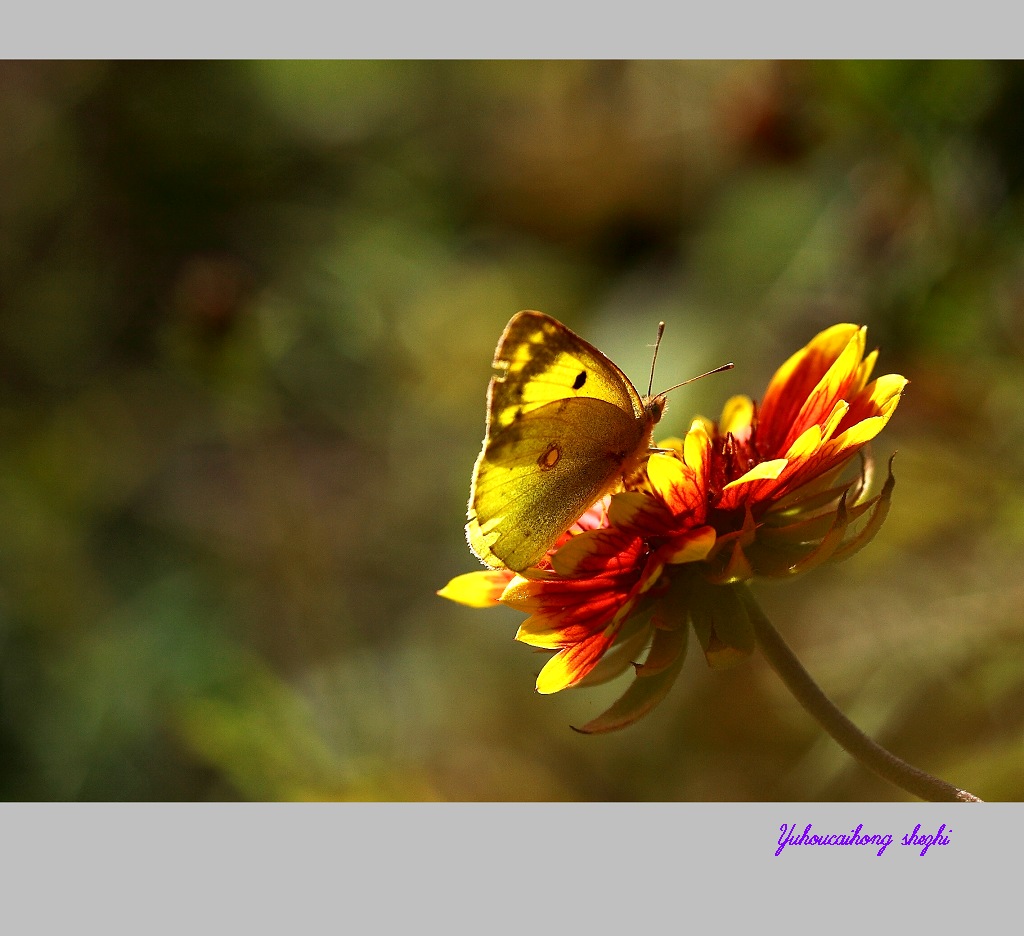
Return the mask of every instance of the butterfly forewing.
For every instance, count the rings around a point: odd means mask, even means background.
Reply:
[[[631,383],[618,367],[598,350],[559,322],[539,312],[527,311],[519,313],[508,323],[496,350],[493,365],[500,372],[491,381],[488,396],[488,433],[511,424],[516,418],[552,401],[570,398],[602,399],[627,413],[640,417],[644,411],[642,401]]]

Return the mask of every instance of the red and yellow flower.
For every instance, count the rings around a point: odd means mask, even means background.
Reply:
[[[822,332],[776,371],[759,406],[747,396],[728,400],[718,423],[697,417],[683,440],[667,440],[623,486],[623,490],[595,505],[565,534],[538,568],[519,575],[507,570],[480,571],[456,577],[438,594],[475,608],[503,604],[529,613],[516,638],[535,647],[556,651],[538,675],[537,690],[544,693],[610,679],[633,665],[637,678],[618,703],[580,731],[612,730],[634,721],[661,700],[681,666],[690,622],[710,665],[728,665],[752,652],[754,644],[745,606],[731,585],[760,576],[790,576],[851,555],[872,538],[885,518],[894,483],[891,470],[880,494],[867,500],[871,464],[863,449],[888,422],[908,381],[892,374],[869,381],[878,352],[865,355],[866,328],[842,323]],[[849,481],[841,477],[858,454],[861,470]],[[648,647],[643,664],[632,663]]]

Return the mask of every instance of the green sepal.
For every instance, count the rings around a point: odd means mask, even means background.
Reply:
[[[637,665],[636,672],[639,678],[648,679],[660,673],[673,666],[679,656],[685,653],[689,630],[686,626],[676,628],[655,630],[650,650],[642,664]]]
[[[639,612],[627,619],[615,643],[602,657],[595,667],[581,680],[576,684],[576,688],[594,686],[611,681],[633,666],[635,661],[642,653],[651,636],[650,625],[650,613],[648,609],[647,613]]]
[[[637,676],[619,699],[600,715],[581,727],[573,726],[573,730],[583,734],[597,734],[619,730],[633,724],[654,709],[669,693],[682,667],[685,657],[688,629],[684,627],[674,630],[656,630],[648,660],[654,655],[660,660],[672,656],[667,664],[653,672],[647,670],[647,662],[637,667]],[[671,653],[667,652],[671,644]]]
[[[877,498],[864,506],[874,506],[870,517],[861,531],[841,545],[832,556],[832,561],[843,561],[856,553],[872,540],[882,525],[887,515],[893,490],[895,485],[895,478],[892,471],[892,464],[895,456],[894,452],[889,460],[887,480]]]
[[[743,549],[756,541],[757,527],[750,509],[748,505],[745,512],[744,521],[741,529],[718,537],[708,557],[708,564],[704,572],[705,579],[709,582],[720,585],[747,580],[755,574]]]
[[[727,585],[718,586],[702,583],[695,588],[690,600],[690,612],[693,628],[709,666],[718,669],[734,665],[749,657],[755,648],[755,636],[749,615],[735,588]]]

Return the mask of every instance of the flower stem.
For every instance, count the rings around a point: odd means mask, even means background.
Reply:
[[[978,797],[928,774],[906,763],[866,736],[830,701],[796,657],[745,586],[736,586],[749,614],[758,643],[766,659],[806,711],[814,717],[838,744],[868,769],[902,789],[925,801],[940,802],[982,802]]]

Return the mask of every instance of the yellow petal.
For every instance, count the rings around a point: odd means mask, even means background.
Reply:
[[[858,447],[875,438],[886,425],[891,414],[882,416],[868,417],[843,432],[833,441],[840,450]]]
[[[513,574],[506,570],[489,570],[466,573],[455,577],[443,588],[436,593],[440,596],[473,608],[483,608],[497,605]]]
[[[794,421],[795,425],[806,424],[814,420],[820,424],[824,422],[817,414],[824,402],[830,400],[841,393],[845,396],[851,396],[850,387],[862,359],[866,340],[866,328],[860,328],[853,335],[811,392]]]
[[[665,562],[671,564],[680,564],[689,562],[702,561],[708,556],[716,541],[716,533],[713,527],[705,526],[691,532],[685,540],[678,541],[671,549],[658,553],[663,557]]]
[[[877,379],[872,389],[871,399],[881,411],[879,415],[867,417],[846,430],[834,439],[833,443],[844,449],[862,445],[871,440],[883,429],[891,417],[901,397],[902,392],[908,382],[905,378],[899,375],[887,375]]]
[[[537,679],[536,688],[540,694],[550,694],[575,685],[594,669],[614,641],[618,628],[611,626],[602,632],[564,649],[555,654],[542,669]]]
[[[552,694],[568,687],[578,680],[567,664],[567,654],[562,651],[553,656],[544,666],[538,676],[536,683],[536,692],[543,694]]]
[[[722,490],[728,490],[737,486],[759,480],[772,480],[777,479],[788,464],[786,457],[762,462],[755,466],[742,476],[725,486]]]
[[[649,457],[647,465],[647,474],[653,488],[663,499],[668,500],[671,496],[672,489],[683,486],[685,479],[684,466],[678,458],[670,455],[654,454]]]
[[[837,357],[849,345],[850,341],[862,327],[854,324],[842,323],[833,326],[821,332],[803,348],[792,355],[776,372],[769,384],[762,405],[775,396],[783,389],[793,373],[805,358],[813,354],[825,357]]]
[[[786,460],[802,459],[812,454],[820,447],[822,440],[822,434],[819,426],[813,425],[803,432],[791,445],[786,455]]]
[[[867,383],[873,370],[879,354],[878,349],[875,349],[866,356],[859,367],[857,376],[851,389],[851,395],[853,395],[861,390]]]
[[[644,517],[653,514],[658,517],[664,514],[665,510],[658,500],[644,493],[631,491],[616,493],[611,499],[608,511],[609,526],[622,527],[629,527],[641,522]]]
[[[909,381],[901,375],[895,374],[889,374],[876,379],[871,389],[870,399],[883,410],[883,414],[888,415],[895,407],[902,393]]]
[[[684,442],[683,449],[683,456],[686,463],[699,477],[703,477],[705,473],[704,468],[710,458],[711,448],[711,434],[707,423],[702,417],[693,420]]]
[[[520,625],[514,640],[536,647],[546,649],[560,649],[566,645],[566,637],[564,627],[558,624],[559,618],[555,615],[533,614]]]
[[[738,395],[730,398],[724,405],[720,422],[720,432],[723,437],[730,433],[737,438],[745,441],[748,437],[754,414],[754,404],[750,397],[743,395]]]
[[[822,426],[820,435],[822,440],[827,440],[831,437],[849,410],[849,404],[844,400],[838,400],[835,404],[831,413]]]
[[[544,594],[540,587],[534,579],[524,577],[520,575],[514,575],[509,581],[500,597],[500,603],[518,610],[526,612],[532,612],[544,606]],[[547,578],[557,578],[553,574],[549,574]]]

